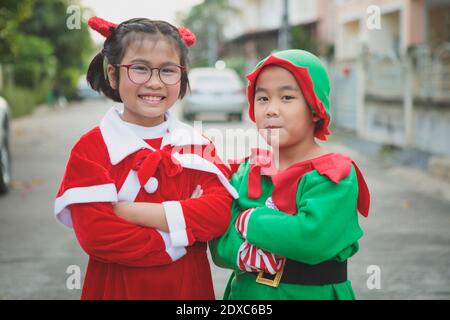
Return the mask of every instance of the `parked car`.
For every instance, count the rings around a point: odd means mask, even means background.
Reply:
[[[238,75],[233,69],[226,68],[222,69],[210,68],[193,68],[189,73],[189,78],[191,90],[191,94],[187,94],[182,103],[182,110],[184,118],[188,120],[193,120],[200,113],[214,113],[225,114],[230,120],[233,119],[241,120],[243,111],[247,103],[245,92],[245,87]]]
[[[101,97],[100,93],[99,93],[91,88],[87,82],[85,74],[84,76],[80,77],[77,87],[77,98],[82,100],[95,98],[99,98]]]
[[[8,104],[4,98],[0,97],[0,194],[4,194],[9,191],[11,183],[11,159],[9,139],[10,137],[10,112]]]

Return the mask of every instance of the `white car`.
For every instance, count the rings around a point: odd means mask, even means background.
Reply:
[[[11,184],[11,159],[9,139],[10,135],[10,113],[8,104],[4,98],[0,97],[0,194],[4,194],[8,192]]]
[[[216,113],[225,114],[230,119],[241,120],[243,111],[246,107],[247,103],[245,92],[245,87],[238,75],[233,69],[226,68],[222,69],[210,68],[193,68],[189,73],[189,78],[191,93],[186,95],[182,103],[182,110],[184,118],[188,120],[193,120],[198,113]]]
[[[77,87],[77,98],[81,100],[101,98],[102,97],[99,92],[96,91],[91,88],[87,82],[85,74],[79,79]]]

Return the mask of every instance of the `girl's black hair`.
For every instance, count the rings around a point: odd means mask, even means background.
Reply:
[[[156,35],[161,35],[171,40],[177,48],[180,56],[180,65],[186,68],[182,69],[181,84],[179,98],[183,98],[186,92],[189,87],[189,83],[186,70],[187,64],[188,48],[184,41],[180,36],[176,27],[165,21],[153,20],[145,18],[134,18],[119,24],[109,37],[105,41],[102,51],[94,57],[89,66],[87,74],[87,80],[90,86],[95,90],[102,93],[106,96],[117,102],[122,102],[118,90],[111,87],[107,77],[106,64],[120,64],[127,48],[130,43],[137,40],[142,40],[147,34]],[[119,73],[117,67],[114,74],[117,85],[119,82]]]

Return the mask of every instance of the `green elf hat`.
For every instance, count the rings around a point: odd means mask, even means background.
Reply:
[[[247,89],[247,97],[249,105],[249,117],[255,123],[254,110],[254,94],[256,81],[258,76],[264,67],[270,65],[276,65],[285,68],[293,74],[313,114],[321,117],[315,129],[315,137],[321,140],[326,140],[326,136],[330,134],[328,127],[331,120],[329,99],[330,89],[330,81],[326,69],[318,57],[306,51],[294,49],[282,51],[272,54],[258,63],[255,70],[246,76],[249,81]]]

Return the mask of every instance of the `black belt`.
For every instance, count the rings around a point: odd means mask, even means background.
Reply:
[[[313,285],[322,285],[339,283],[347,281],[347,261],[340,262],[333,260],[314,265],[307,264],[292,260],[286,259],[284,267],[277,275],[271,275],[267,273],[260,272],[259,274],[251,273],[258,276],[257,278],[257,282],[272,286],[277,287],[279,282],[290,284]]]

